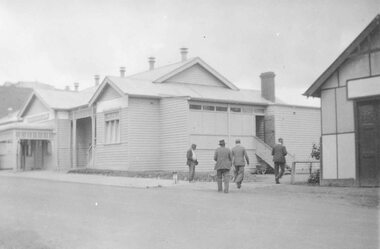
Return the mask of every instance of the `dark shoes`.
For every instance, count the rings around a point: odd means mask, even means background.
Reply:
[[[239,190],[241,188],[241,184],[239,183],[236,184],[236,185]]]
[[[275,178],[276,182],[276,184],[280,184],[279,179],[280,178]]]

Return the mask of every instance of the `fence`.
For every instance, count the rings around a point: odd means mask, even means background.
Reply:
[[[307,182],[307,181],[311,174],[315,173],[318,170],[320,170],[320,161],[293,161],[292,165],[291,174],[291,184],[295,184],[297,180],[297,182]],[[299,165],[298,166],[298,167],[295,166]]]

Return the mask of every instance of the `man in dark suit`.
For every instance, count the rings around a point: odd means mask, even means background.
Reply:
[[[244,177],[244,171],[245,163],[246,161],[249,166],[249,159],[247,153],[245,149],[240,143],[240,139],[236,139],[235,144],[236,142],[236,146],[232,149],[233,162],[234,168],[235,166],[234,177],[234,181],[236,182],[237,188],[241,189],[241,185]]]
[[[195,166],[198,165],[197,157],[196,156],[195,152],[196,148],[196,144],[192,144],[190,149],[187,152],[187,164],[189,167],[189,182],[193,182],[194,180],[195,170]]]
[[[284,173],[286,160],[285,157],[287,155],[287,151],[285,146],[283,144],[283,139],[281,138],[278,139],[279,143],[280,144],[277,144],[273,147],[272,152],[273,160],[275,167],[275,178],[276,184],[280,184],[279,179],[282,177],[283,173]],[[281,172],[279,172],[279,167],[281,170]]]
[[[224,180],[224,193],[228,193],[229,189],[229,176],[230,178],[229,172],[231,168],[232,164],[232,154],[230,149],[225,147],[225,141],[220,139],[219,143],[220,147],[216,149],[214,156],[214,160],[216,161],[216,164],[214,169],[217,171],[217,178],[218,192],[222,192],[223,190],[222,184],[222,180]]]

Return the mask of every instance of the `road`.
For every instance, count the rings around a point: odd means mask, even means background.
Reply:
[[[214,248],[296,249],[300,248],[337,249],[379,248],[379,214],[377,189],[362,189],[327,188],[283,185],[259,186],[255,183],[245,184],[240,191],[232,187],[230,194],[216,193],[214,184],[206,183],[198,183],[182,186],[158,188],[128,188],[8,177],[0,176],[0,248],[39,248],[133,248],[175,249]]]

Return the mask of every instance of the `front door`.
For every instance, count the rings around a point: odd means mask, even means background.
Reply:
[[[358,133],[359,165],[359,180],[361,186],[379,186],[380,182],[380,100],[376,100],[372,101],[366,101],[358,102],[357,106],[358,124]]]

